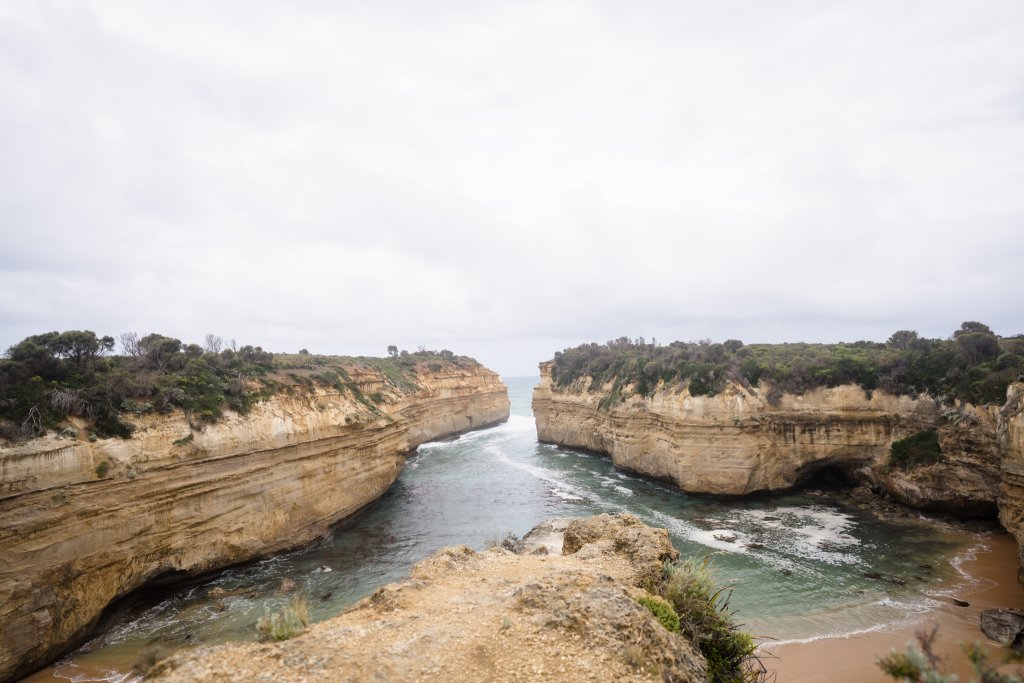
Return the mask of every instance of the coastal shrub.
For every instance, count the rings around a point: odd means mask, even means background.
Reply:
[[[961,679],[955,674],[943,672],[945,658],[935,653],[934,648],[938,627],[934,626],[929,630],[920,630],[916,632],[917,645],[908,644],[904,652],[893,651],[886,657],[878,660],[878,665],[887,676],[903,683],[959,683]],[[1021,657],[1010,652],[1003,662],[993,662],[977,642],[964,646],[964,651],[977,677],[971,679],[971,683],[1024,683],[1019,671],[1015,673],[1003,673],[997,669],[1011,662],[1019,662]]]
[[[485,544],[488,549],[498,547],[508,550],[515,553],[519,553],[523,548],[523,541],[513,532],[509,531],[502,537],[492,537],[488,539]]]
[[[257,620],[257,633],[260,641],[281,641],[289,639],[301,633],[309,624],[309,608],[308,603],[303,597],[295,596],[288,604],[278,611],[267,611]]]
[[[95,469],[96,477],[102,479],[107,475],[109,471],[109,462],[105,460],[100,462]]]
[[[602,389],[613,380],[618,392],[629,391],[647,397],[660,386],[688,386],[692,395],[715,395],[731,381],[747,387],[759,385],[770,394],[802,394],[815,388],[855,383],[869,393],[879,388],[892,394],[916,396],[924,393],[950,401],[958,399],[975,404],[1002,404],[1009,383],[1017,380],[1024,368],[1024,336],[999,337],[982,323],[966,322],[948,339],[925,339],[913,331],[899,330],[885,342],[862,341],[827,344],[794,343],[745,345],[737,339],[719,345],[709,341],[660,343],[624,337],[601,344],[590,343],[556,352],[551,374],[556,387],[568,387],[581,378],[588,378],[591,392],[609,394]],[[606,407],[621,401],[621,396],[600,403]]]
[[[909,437],[893,442],[888,461],[889,467],[905,470],[941,462],[943,458],[936,430],[923,430]]]
[[[13,440],[33,438],[60,427],[72,416],[90,421],[90,438],[107,437],[131,438],[134,427],[124,416],[181,410],[196,427],[218,421],[228,409],[243,414],[278,391],[294,390],[284,377],[313,391],[317,383],[348,391],[377,415],[381,411],[363,394],[344,368],[374,370],[384,375],[388,384],[400,391],[418,391],[417,370],[423,364],[439,370],[445,366],[474,367],[476,362],[448,351],[435,352],[424,349],[387,358],[324,356],[307,353],[274,354],[252,345],[220,349],[223,341],[214,335],[207,335],[205,347],[156,333],[141,337],[133,332],[120,335],[122,354],[114,354],[115,339],[88,331],[74,330],[33,335],[10,347],[0,358],[0,437]],[[387,402],[387,391],[372,396],[379,402]]]
[[[756,655],[757,646],[750,635],[742,631],[734,621],[729,605],[730,591],[716,587],[707,557],[701,560],[689,558],[665,564],[662,582],[656,589],[678,615],[680,630],[701,652],[707,661],[709,681],[713,683],[731,683],[763,681],[768,672]]]
[[[658,620],[666,630],[676,633],[680,632],[680,619],[674,608],[665,600],[656,596],[642,596],[637,599],[637,602],[648,609]]]

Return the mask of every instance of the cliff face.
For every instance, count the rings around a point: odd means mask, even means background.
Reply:
[[[417,390],[398,390],[376,371],[352,369],[352,380],[366,393],[380,392],[385,399],[376,406],[336,389],[291,389],[256,405],[246,416],[233,414],[197,432],[182,414],[139,418],[134,437],[128,441],[48,437],[0,450],[0,681],[26,673],[52,659],[87,632],[110,602],[149,582],[173,579],[264,556],[309,542],[384,493],[401,472],[407,452],[426,441],[502,422],[510,415],[507,389],[496,374],[482,367],[447,367],[434,371],[418,369]]]
[[[1007,393],[1007,401],[998,416],[997,431],[1002,454],[1001,467],[1002,474],[998,497],[1000,521],[1016,538],[1020,555],[1021,572],[1018,579],[1024,584],[1024,383],[1017,383],[1010,386]]]
[[[611,407],[601,407],[602,394],[588,391],[589,377],[562,389],[553,387],[550,363],[541,364],[541,382],[534,390],[533,407],[540,441],[584,448],[609,455],[618,467],[671,481],[687,492],[735,495],[784,490],[799,486],[825,467],[834,466],[852,481],[876,485],[909,505],[972,515],[994,514],[1004,449],[999,438],[1000,411],[997,407],[964,405],[951,412],[927,396],[913,398],[876,391],[870,398],[859,387],[850,385],[812,390],[802,396],[784,395],[772,404],[759,391],[732,384],[715,396],[692,396],[685,390],[660,388],[649,398],[634,395]],[[887,470],[883,465],[889,454],[892,442],[926,429],[937,429],[945,462],[907,471]],[[1006,439],[1020,438],[1020,432],[1008,427]],[[1020,462],[1020,486],[1024,488],[1024,461]]]
[[[228,645],[182,652],[158,664],[150,674],[163,683],[244,680],[304,681],[315,680],[376,681],[609,681],[707,681],[705,659],[682,634],[668,632],[635,598],[647,595],[639,586],[650,574],[660,576],[664,562],[677,556],[665,530],[643,526],[634,516],[603,516],[569,522],[561,555],[525,551],[518,555],[497,547],[481,554],[463,545],[444,549],[418,564],[405,582],[384,586],[342,615],[315,625],[298,637],[281,643]]]

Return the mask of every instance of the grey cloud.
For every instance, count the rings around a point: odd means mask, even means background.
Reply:
[[[237,3],[25,2],[0,7],[0,347],[43,329],[86,327],[105,333],[158,330],[192,340],[209,331],[278,350],[379,353],[389,344],[444,347],[478,356],[507,374],[522,374],[565,345],[626,335],[676,339],[739,337],[747,341],[882,339],[899,327],[945,336],[964,319],[983,319],[1004,335],[1024,332],[1024,313],[1016,293],[1024,247],[1024,99],[1024,57],[1018,44],[1024,13],[1018,2],[809,3],[539,2],[508,6],[484,3]]]

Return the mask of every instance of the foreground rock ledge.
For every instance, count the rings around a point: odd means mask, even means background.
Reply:
[[[648,527],[631,515],[601,515],[567,524],[563,555],[544,554],[552,525],[541,525],[525,551],[518,555],[499,548],[479,553],[465,546],[447,547],[415,566],[408,580],[382,587],[344,614],[314,626],[293,640],[272,644],[241,644],[191,650],[162,661],[150,674],[163,683],[202,681],[454,681],[539,681],[562,680],[599,681],[706,681],[705,661],[683,636],[666,631],[634,598],[645,593],[637,585],[660,573],[664,561],[677,557],[665,530]]]

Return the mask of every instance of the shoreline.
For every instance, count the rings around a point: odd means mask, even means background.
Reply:
[[[927,594],[939,604],[913,620],[859,633],[800,642],[766,643],[761,650],[765,666],[775,673],[777,683],[814,683],[826,679],[834,683],[860,683],[889,680],[877,665],[877,661],[894,650],[903,651],[918,630],[937,624],[936,652],[945,660],[949,672],[957,673],[963,681],[971,680],[972,670],[960,647],[961,643],[979,642],[995,661],[1001,661],[1003,649],[980,631],[980,613],[986,609],[1000,607],[1024,608],[1024,589],[1017,582],[1017,546],[1011,534],[1001,532],[987,534],[951,561],[957,577]],[[969,602],[967,607],[956,606],[952,598]]]

